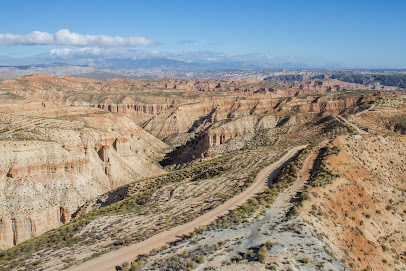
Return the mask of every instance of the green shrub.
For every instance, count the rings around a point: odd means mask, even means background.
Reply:
[[[102,252],[96,252],[92,254],[91,257],[91,258],[95,258],[100,256],[104,253]]]
[[[268,250],[266,246],[265,245],[261,247],[258,253],[258,261],[261,263],[265,263],[266,259],[268,256]]]
[[[68,257],[63,259],[62,258],[62,262],[68,263],[76,261],[76,258],[72,257]]]
[[[142,270],[142,268],[144,264],[142,260],[138,260],[138,261],[132,263],[129,269],[131,271],[137,271]]]
[[[186,261],[186,267],[190,269],[194,269],[196,268],[196,264],[193,260],[189,259]]]
[[[188,255],[188,251],[186,249],[182,251],[180,255],[183,257],[186,257]]]
[[[200,264],[205,262],[205,260],[204,256],[200,255],[199,254],[196,258],[196,262]]]
[[[299,198],[300,201],[306,201],[311,199],[308,193],[306,192],[302,192]]]
[[[272,248],[274,245],[274,243],[269,240],[267,240],[265,244],[265,245],[268,250]]]

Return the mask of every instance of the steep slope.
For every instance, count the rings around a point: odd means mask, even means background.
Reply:
[[[330,184],[310,190],[310,201],[305,204],[300,216],[314,225],[319,232],[326,236],[336,247],[335,251],[336,255],[344,260],[352,270],[406,270],[405,239],[405,224],[406,206],[405,200],[406,186],[406,151],[406,136],[385,136],[357,135],[349,137],[345,136],[338,137],[332,144],[341,151],[336,155],[329,156],[326,161],[327,167],[342,176]]]
[[[104,114],[91,114],[82,117],[78,116],[59,118],[42,118],[2,113],[0,117],[0,130],[8,132],[1,133],[0,152],[0,184],[2,188],[0,194],[1,205],[0,210],[1,221],[0,232],[0,248],[5,249],[69,222],[73,213],[88,200],[93,199],[99,195],[138,178],[164,172],[151,160],[160,155],[167,146],[159,140],[144,131],[129,119],[123,116]]]
[[[236,134],[236,131],[228,131],[226,127],[230,121],[231,123],[243,122],[243,117],[252,115],[261,116],[268,114],[276,115],[280,119],[301,113],[310,116],[318,114],[337,114],[358,112],[364,107],[368,108],[373,103],[374,97],[365,95],[355,95],[347,97],[325,96],[327,97],[293,97],[276,99],[268,97],[264,95],[240,97],[220,97],[214,101],[210,101],[177,106],[171,110],[153,117],[143,125],[143,129],[171,144],[178,145],[183,144],[198,132],[205,131],[207,127],[212,128],[214,122],[217,127],[221,125],[225,126],[220,129],[213,130],[211,136],[216,136],[221,137],[221,129],[232,134]],[[252,122],[251,126],[255,126],[256,122]],[[244,134],[244,131],[240,131],[239,135]],[[265,117],[262,122],[267,122]]]

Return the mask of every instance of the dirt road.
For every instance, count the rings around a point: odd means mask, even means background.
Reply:
[[[341,122],[343,122],[350,126],[356,130],[357,130],[358,133],[362,135],[363,134],[367,134],[369,133],[361,129],[357,126],[349,121],[343,117],[339,115],[337,115],[336,118]]]
[[[298,152],[307,146],[303,145],[291,149],[282,157],[276,162],[270,165],[264,169],[257,175],[256,180],[250,187],[221,205],[190,222],[176,227],[168,231],[165,231],[153,236],[147,240],[104,254],[99,257],[86,262],[69,270],[81,271],[82,270],[106,271],[115,270],[115,266],[120,265],[125,262],[132,262],[139,254],[146,254],[156,247],[156,249],[161,247],[167,243],[180,239],[180,236],[193,232],[196,227],[210,224],[213,221],[220,216],[224,215],[244,203],[249,199],[259,193],[263,192],[267,186],[267,181],[269,177],[273,178],[278,172],[278,168],[284,163],[294,156]]]
[[[282,191],[273,203],[271,207],[266,209],[266,214],[260,219],[254,222],[248,227],[242,224],[238,225],[236,230],[233,230],[231,235],[226,229],[215,234],[209,235],[205,235],[206,239],[206,242],[216,243],[221,240],[219,236],[227,236],[227,239],[232,240],[239,240],[239,243],[229,244],[234,249],[230,249],[227,253],[218,253],[216,258],[198,266],[197,271],[201,271],[210,266],[221,266],[223,262],[229,260],[247,252],[250,248],[259,246],[264,243],[264,241],[273,237],[280,243],[287,243],[286,235],[281,235],[279,225],[282,225],[286,219],[286,215],[293,206],[292,200],[297,194],[299,192],[303,190],[310,176],[310,173],[317,155],[320,148],[325,146],[327,142],[323,142],[309,154],[305,160],[296,180],[293,185]],[[306,241],[304,238],[302,241],[304,246]],[[268,235],[264,236],[264,231],[266,231]],[[245,238],[240,239],[241,235]]]

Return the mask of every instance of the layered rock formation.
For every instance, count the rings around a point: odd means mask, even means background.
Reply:
[[[6,126],[17,131],[15,137],[2,133],[4,137],[11,136],[8,140],[0,142],[0,184],[1,188],[0,197],[0,249],[7,248],[60,226],[70,221],[72,215],[84,202],[121,185],[126,184],[141,177],[153,175],[162,172],[161,168],[154,164],[151,158],[157,157],[167,147],[164,143],[144,131],[128,118],[121,116],[111,116],[107,114],[98,114],[86,116],[74,116],[57,122],[57,128],[47,118],[41,123],[35,118],[32,128],[29,124],[32,118],[22,116],[2,114],[2,124],[11,122]],[[20,141],[19,133],[23,136],[34,134],[38,136],[38,140]],[[82,127],[74,126],[78,123],[83,123]]]
[[[185,138],[185,134],[191,132],[189,127],[194,127],[199,125],[208,126],[221,120],[231,119],[252,115],[275,114],[293,114],[302,113],[317,114],[321,113],[328,114],[339,114],[348,111],[357,111],[357,105],[364,103],[368,104],[372,97],[356,96],[339,99],[322,97],[313,97],[304,99],[296,98],[282,98],[278,99],[247,97],[241,98],[227,97],[214,101],[203,102],[198,104],[179,106],[164,114],[152,118],[142,127],[159,138],[166,139],[169,143],[176,144],[183,143]],[[178,138],[172,136],[178,134]],[[239,131],[240,135],[245,132]],[[200,131],[197,128],[196,132]]]
[[[0,249],[7,248],[68,222],[83,203],[103,193],[141,177],[162,173],[162,168],[153,161],[161,159],[169,147],[160,140],[173,145],[180,145],[188,142],[196,142],[184,149],[185,157],[193,159],[241,147],[239,142],[253,140],[258,133],[268,133],[263,137],[273,140],[278,132],[277,127],[302,122],[306,117],[318,114],[341,113],[349,110],[356,111],[359,104],[366,103],[372,98],[355,96],[340,99],[332,95],[323,97],[301,96],[313,93],[324,94],[341,90],[358,88],[358,85],[329,80],[308,81],[299,83],[269,82],[258,80],[245,80],[189,79],[137,80],[119,79],[105,80],[81,79],[70,77],[58,78],[46,75],[35,75],[0,82],[0,137],[1,141],[0,156],[0,184],[3,188],[0,194]]]
[[[275,97],[280,96],[338,91],[341,90],[370,89],[362,85],[344,82],[335,79],[321,80],[314,80],[299,82],[271,82],[260,80],[204,79],[177,79],[143,80],[117,79],[102,80],[67,77],[60,78],[42,74],[32,76],[25,76],[0,82],[0,87],[5,90],[11,91],[15,94],[24,96],[28,92],[43,97],[50,91],[58,91],[62,93],[65,91],[77,92],[106,93],[122,93],[141,92],[158,90],[159,91],[185,91],[189,92],[202,91],[223,91],[249,93],[264,93],[275,94]]]

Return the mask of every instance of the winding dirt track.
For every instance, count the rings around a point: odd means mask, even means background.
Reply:
[[[349,121],[343,117],[339,115],[336,116],[336,117],[340,122],[344,122],[348,125],[355,129],[358,133],[362,135],[363,134],[367,134],[369,133],[361,129],[357,126]],[[363,112],[367,111],[365,110],[366,111],[361,111]]]
[[[87,271],[91,270],[98,271],[108,271],[115,270],[115,266],[120,265],[125,262],[130,262],[136,259],[137,255],[149,253],[154,248],[158,249],[167,243],[179,240],[182,236],[193,232],[196,227],[210,224],[214,220],[219,217],[226,214],[244,203],[249,199],[259,193],[263,192],[267,186],[267,179],[276,177],[278,173],[278,168],[307,146],[303,145],[291,149],[282,157],[276,162],[266,167],[257,175],[256,180],[252,185],[242,192],[234,197],[228,200],[221,205],[190,222],[173,228],[168,231],[164,231],[148,239],[138,243],[104,254],[99,257],[86,262],[68,270],[83,271]]]

